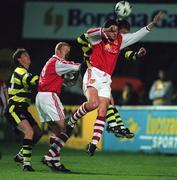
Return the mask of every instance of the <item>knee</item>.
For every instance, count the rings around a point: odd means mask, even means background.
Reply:
[[[33,129],[31,128],[27,129],[26,130],[24,133],[25,133],[25,137],[30,138],[28,139],[33,139],[34,133]]]
[[[94,110],[94,109],[98,108],[99,103],[98,102],[97,100],[92,100],[88,102],[88,105],[90,110]]]

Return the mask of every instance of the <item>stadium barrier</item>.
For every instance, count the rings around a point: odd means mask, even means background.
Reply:
[[[155,106],[134,106],[128,107],[117,107],[126,125],[131,131],[135,133],[135,137],[132,139],[121,139],[117,138],[112,134],[108,133],[104,130],[102,142],[101,140],[98,147],[99,150],[108,151],[116,151],[139,152],[157,153],[170,154],[177,154],[177,107],[171,106],[153,107]],[[93,131],[93,126],[97,113],[95,111],[89,113],[81,119],[75,128],[72,136],[67,143],[66,147],[78,149],[85,149],[86,146],[91,139]],[[50,133],[47,124],[43,124],[41,127],[44,133],[44,135],[40,142],[42,143],[46,143],[49,141]],[[78,106],[65,106],[65,110],[66,118],[67,119],[75,112]],[[41,126],[35,106],[34,105],[29,108],[34,117]]]
[[[177,154],[177,107],[171,106],[163,106],[159,107],[147,106],[142,107],[134,106],[132,107],[118,107],[120,114],[124,121],[131,131],[135,133],[135,137],[132,139],[120,139],[113,137],[115,136],[104,131],[103,144],[103,151],[116,151],[139,152],[157,153],[168,154]]]

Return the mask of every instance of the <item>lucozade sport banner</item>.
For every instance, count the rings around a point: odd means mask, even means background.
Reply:
[[[173,154],[177,154],[177,108],[174,106],[163,106],[159,107],[151,106],[142,106],[138,107],[134,106],[128,107],[119,107],[119,112],[126,125],[131,131],[135,133],[135,137],[131,139],[126,139],[114,138],[113,134],[109,134],[104,130],[103,146],[103,150],[108,151],[116,151],[139,152],[156,153]]]

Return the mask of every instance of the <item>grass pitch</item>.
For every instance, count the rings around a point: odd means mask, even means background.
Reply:
[[[33,155],[32,160],[33,168],[37,171],[33,172],[23,172],[22,167],[15,164],[13,160],[13,154],[14,156],[20,147],[17,145],[9,144],[5,144],[1,143],[0,148],[1,153],[2,151],[2,158],[0,161],[0,180],[56,180],[60,179],[63,180],[67,179],[78,180],[112,180],[110,179],[120,180],[177,180],[177,156],[152,155],[136,154],[118,153],[104,152],[97,152],[94,157],[89,157],[84,150],[78,151],[80,150],[63,149],[62,154],[62,163],[68,168],[72,170],[72,173],[68,174],[54,172],[40,162],[42,156],[47,150],[47,145],[37,145],[33,150]]]

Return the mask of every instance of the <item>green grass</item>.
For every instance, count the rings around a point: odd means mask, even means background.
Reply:
[[[33,167],[36,171],[34,172],[23,172],[21,166],[17,166],[13,161],[13,156],[18,150],[18,145],[14,145],[4,144],[1,143],[0,148],[1,153],[2,151],[2,158],[0,161],[0,180],[59,180],[59,179],[63,180],[67,179],[78,180],[108,180],[112,179],[119,180],[168,180],[177,179],[177,156],[148,155],[140,154],[135,154],[102,152],[98,152],[92,157],[88,157],[84,150],[82,151],[67,149],[63,149],[62,154],[62,163],[68,168],[72,170],[72,174],[65,174],[61,173],[53,172],[47,167],[40,163],[41,158],[43,154],[47,151],[47,145],[38,145],[34,148],[32,161]]]

